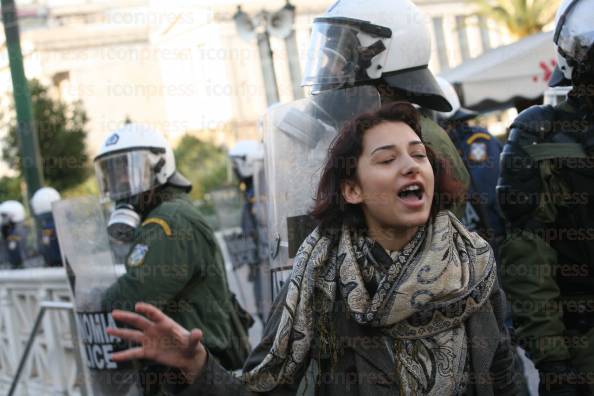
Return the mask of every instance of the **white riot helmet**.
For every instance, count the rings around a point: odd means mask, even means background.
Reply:
[[[96,174],[102,199],[116,201],[137,195],[158,186],[167,183],[191,190],[191,184],[180,174],[176,170],[174,155],[170,146],[164,137],[158,132],[143,125],[135,124],[128,124],[110,134],[100,149],[98,155],[94,158]]]
[[[438,111],[449,111],[451,107],[443,96],[435,79],[428,68],[431,52],[430,36],[425,17],[419,9],[409,0],[337,0],[326,12],[323,16],[315,19],[302,85],[311,85],[315,91],[356,85],[368,81],[383,80],[390,86],[402,90],[411,96],[411,101]]]
[[[553,39],[557,49],[557,69],[549,83],[550,86],[569,85],[574,75],[574,71],[578,66],[586,67],[589,71],[594,73],[594,0],[564,0],[557,11],[555,22],[556,26]]]
[[[437,76],[436,79],[447,100],[452,105],[452,110],[448,112],[437,112],[438,117],[442,119],[456,121],[461,121],[470,119],[476,117],[478,113],[466,108],[462,107],[457,93],[453,85],[443,78],[444,77]]]
[[[233,162],[233,166],[240,178],[245,179],[254,175],[257,161],[262,161],[264,158],[264,153],[263,146],[260,142],[253,140],[244,140],[236,143],[229,151],[229,156]]]
[[[51,187],[43,187],[36,191],[33,196],[31,200],[31,207],[35,215],[39,215],[51,212],[51,203],[61,199],[61,197],[57,190]]]
[[[14,223],[19,223],[25,220],[25,209],[23,205],[19,202],[14,200],[9,200],[4,202],[0,206],[0,214],[2,218],[2,223],[4,224],[10,221]]]

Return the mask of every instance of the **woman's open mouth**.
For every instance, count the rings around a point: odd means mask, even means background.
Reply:
[[[398,197],[405,205],[409,207],[414,208],[422,207],[424,203],[424,199],[425,195],[423,186],[419,183],[412,183],[402,188],[398,193]]]

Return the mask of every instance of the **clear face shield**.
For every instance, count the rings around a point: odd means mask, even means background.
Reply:
[[[560,51],[565,58],[573,60],[579,65],[588,70],[594,71],[594,30],[575,36],[560,34],[558,43]],[[594,26],[594,19],[591,24]]]
[[[594,14],[592,11],[592,4],[585,1],[574,1],[565,11],[560,18],[554,36],[554,42],[557,44],[559,53],[565,58],[574,62],[576,67],[582,71],[590,74],[594,72]]]
[[[273,299],[292,270],[292,260],[304,239],[317,225],[308,214],[314,205],[319,181],[326,159],[330,144],[344,124],[362,113],[377,110],[380,106],[380,95],[376,88],[371,86],[360,86],[354,88],[325,91],[311,97],[283,105],[274,106],[268,110],[263,121],[265,154],[266,196],[268,209],[266,218],[271,280],[268,284],[272,287],[271,294]]]
[[[98,158],[95,162],[95,169],[102,201],[116,201],[124,199],[149,190],[156,185],[156,166],[157,162],[155,154],[148,150],[136,150],[111,154]]]
[[[141,219],[134,206],[129,199],[154,187],[158,183],[156,174],[159,170],[159,162],[164,160],[148,149],[115,153],[98,158],[95,162],[95,167],[102,203],[111,201],[116,202],[115,210],[111,214],[107,227],[109,235],[117,241],[128,242],[133,238],[134,230],[139,226]]]
[[[314,24],[308,52],[302,85],[307,86],[312,86],[314,92],[354,85],[357,82],[380,78],[382,72],[381,67],[387,55],[391,33],[390,29],[362,21],[346,18],[316,18]]]

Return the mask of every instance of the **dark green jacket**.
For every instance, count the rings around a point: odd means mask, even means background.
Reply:
[[[424,142],[433,150],[438,157],[446,161],[450,167],[451,177],[459,183],[466,192],[470,185],[470,175],[455,146],[446,132],[435,122],[422,114],[421,119],[421,128]],[[458,205],[450,210],[459,218],[462,218],[464,211],[464,205]]]
[[[187,195],[170,188],[168,198],[147,214],[137,231],[126,261],[127,273],[119,278],[104,294],[103,303],[105,309],[110,310],[115,308],[133,310],[136,303],[140,301],[154,304],[187,329],[200,328],[204,333],[204,342],[217,358],[225,363],[225,351],[230,350],[232,333],[230,314],[231,310],[230,297],[222,255],[218,247],[212,230],[190,201]]]

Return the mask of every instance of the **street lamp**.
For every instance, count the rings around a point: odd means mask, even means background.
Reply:
[[[256,36],[258,45],[262,71],[268,106],[279,102],[279,97],[277,81],[273,63],[273,53],[270,44],[270,35],[284,39],[287,52],[290,73],[293,89],[293,95],[296,100],[304,96],[300,86],[301,74],[294,28],[295,7],[287,0],[286,5],[274,13],[263,10],[251,18],[238,6],[237,11],[233,17],[240,37],[246,41],[251,41]]]
[[[23,64],[19,28],[17,17],[17,11],[14,0],[1,0],[0,4],[10,68],[17,119],[19,147],[20,151],[23,175],[26,182],[28,198],[32,197],[35,192],[42,186],[43,182],[42,166],[38,143],[37,131],[33,116],[30,93],[28,87]]]
[[[303,90],[301,87],[301,72],[299,60],[299,56],[294,26],[295,18],[295,6],[291,4],[289,0],[287,0],[285,6],[275,13],[271,15],[271,19],[269,28],[271,35],[284,39],[287,54],[290,77],[292,82],[293,94],[294,99],[299,99],[303,97]]]
[[[268,30],[268,24],[269,16],[266,11],[262,11],[256,15],[253,20],[244,12],[241,10],[241,6],[238,6],[237,11],[233,18],[240,36],[245,40],[250,40],[255,36],[257,39],[263,78],[268,106],[272,105],[279,102],[279,96],[277,82],[273,62],[273,53],[270,44],[270,38]]]

